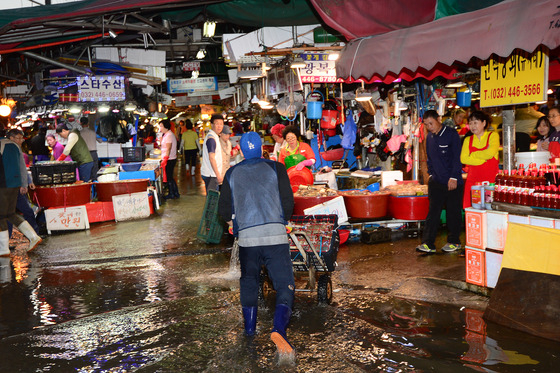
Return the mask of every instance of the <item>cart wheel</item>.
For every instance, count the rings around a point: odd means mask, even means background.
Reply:
[[[319,277],[317,285],[317,297],[319,303],[324,303],[331,304],[333,292],[332,287],[332,282],[331,278],[329,274],[324,274]]]
[[[271,282],[265,270],[261,270],[259,282],[259,286],[258,299],[262,301],[264,301],[267,296],[268,298],[268,295],[273,289]]]

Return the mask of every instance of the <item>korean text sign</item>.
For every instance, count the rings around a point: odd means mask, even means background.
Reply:
[[[546,101],[547,97],[548,83],[548,66],[549,60],[547,55],[541,51],[537,51],[531,54],[523,52],[517,52],[513,54],[505,61],[492,58],[482,67],[481,72],[480,107],[512,105],[540,101]]]
[[[124,76],[110,75],[105,76],[80,76],[76,78],[76,82],[78,89],[79,102],[91,102],[124,101],[126,97],[125,94],[125,80]]]

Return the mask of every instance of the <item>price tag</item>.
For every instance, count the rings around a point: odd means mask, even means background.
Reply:
[[[492,58],[481,68],[481,76],[480,105],[482,107],[513,105],[547,100],[548,80],[548,70],[549,58],[543,51],[537,51],[531,54],[522,52],[514,53],[505,61]]]
[[[45,211],[45,215],[48,232],[55,230],[80,230],[89,229],[89,224],[86,207],[84,205],[80,206],[76,206],[63,208],[50,208]]]

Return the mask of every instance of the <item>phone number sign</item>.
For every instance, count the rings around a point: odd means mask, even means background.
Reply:
[[[84,102],[119,101],[123,101],[126,99],[125,90],[125,80],[124,76],[110,75],[105,76],[80,76],[75,79],[77,84],[79,101]]]
[[[541,51],[537,51],[531,54],[522,52],[512,54],[505,62],[492,58],[481,68],[481,76],[480,105],[482,107],[513,105],[547,100],[548,80],[548,66],[549,60],[547,55]]]

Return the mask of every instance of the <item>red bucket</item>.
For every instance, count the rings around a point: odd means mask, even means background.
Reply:
[[[295,166],[293,166],[287,170],[287,172],[293,192],[297,191],[300,185],[312,185],[314,181],[313,174],[309,169],[305,167],[301,170],[298,171]]]
[[[338,122],[339,114],[338,110],[323,110],[321,119],[320,124],[321,128],[326,129],[335,129]]]
[[[131,179],[129,180],[123,180],[108,182],[101,182],[95,183],[97,193],[98,201],[108,202],[112,202],[112,196],[117,195],[129,194],[139,192],[143,192],[147,191],[149,179]]]
[[[304,210],[311,207],[324,203],[333,199],[337,197],[336,195],[332,196],[323,196],[319,197],[301,196],[294,196],[294,202],[293,215],[305,215]]]
[[[344,202],[349,217],[360,219],[369,218],[367,219],[384,217],[387,215],[388,207],[388,200],[389,194],[368,194],[364,195],[344,195]]]
[[[396,219],[409,220],[425,220],[428,214],[429,208],[429,200],[428,196],[423,196],[399,197],[391,196],[389,200],[389,212],[392,217]]]
[[[45,186],[36,186],[35,190],[31,190],[32,200],[40,206],[45,208],[58,207],[80,206],[89,203],[91,198],[91,183],[75,183],[77,184]]]
[[[338,148],[329,150],[320,153],[321,157],[326,161],[330,161],[339,160],[343,158],[344,154],[344,148]]]

